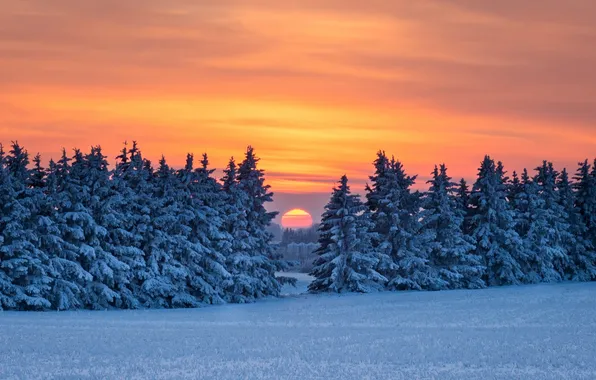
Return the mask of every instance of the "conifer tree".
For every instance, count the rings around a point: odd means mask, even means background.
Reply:
[[[470,192],[469,187],[465,179],[461,178],[455,194],[456,202],[458,208],[463,216],[463,222],[461,227],[464,234],[469,237],[471,236],[470,221],[471,216],[470,213]],[[470,242],[473,243],[473,241]]]
[[[71,198],[68,193],[70,186],[70,160],[63,149],[61,158],[56,164],[51,160],[47,177],[46,186],[49,205],[54,210],[50,221],[46,220],[41,226],[41,233],[46,236],[44,243],[51,251],[50,266],[56,275],[51,289],[49,298],[52,303],[52,307],[59,310],[76,309],[87,307],[86,284],[93,280],[93,276],[82,268],[80,258],[81,254],[80,245],[83,234],[82,230],[77,224],[67,218],[68,213],[74,210]]]
[[[13,300],[17,308],[23,310],[41,310],[50,308],[51,304],[47,298],[52,280],[49,265],[49,258],[47,253],[38,249],[38,239],[36,228],[37,209],[36,198],[27,186],[30,174],[28,167],[29,161],[29,154],[17,142],[13,142],[9,155],[5,159],[5,166],[8,173],[3,191],[2,216],[0,229],[2,243],[0,247],[1,263],[1,268],[5,273],[5,278],[10,278],[15,293]]]
[[[559,177],[557,185],[559,196],[559,202],[567,216],[567,223],[569,226],[569,233],[563,243],[568,251],[569,261],[566,268],[565,278],[577,281],[588,281],[596,279],[596,251],[590,240],[586,239],[586,226],[584,220],[575,204],[575,195],[573,191],[573,184],[570,183],[567,171],[563,169]]]
[[[219,251],[223,237],[220,233],[223,221],[222,215],[214,207],[221,206],[219,194],[219,185],[210,175],[213,171],[208,168],[208,159],[205,153],[201,162],[201,167],[194,169],[194,155],[188,154],[185,168],[179,171],[179,176],[187,194],[185,198],[185,209],[191,211],[184,222],[189,227],[188,236],[188,249],[181,262],[190,270],[189,287],[193,296],[203,303],[224,303],[224,289],[230,284],[231,276],[225,266],[225,255]]]
[[[532,283],[561,281],[564,275],[568,257],[564,242],[568,240],[568,230],[567,217],[560,203],[559,195],[556,189],[556,179],[558,175],[551,164],[544,161],[542,165],[536,168],[537,173],[533,180],[529,179],[525,169],[522,178],[522,191],[516,194],[517,218],[517,230],[523,240],[525,261],[522,265],[525,275],[525,281]]]
[[[186,226],[180,223],[181,201],[180,183],[174,172],[167,163],[163,155],[159,162],[159,166],[151,183],[153,189],[151,209],[151,232],[144,249],[147,259],[147,277],[142,286],[142,298],[145,306],[161,308],[166,307],[195,307],[199,305],[199,301],[189,293],[187,285],[190,275],[189,270],[180,261],[185,253],[187,247],[186,236]]]
[[[425,289],[431,287],[430,271],[424,239],[420,235],[420,193],[411,191],[411,187],[415,182],[416,176],[408,176],[405,172],[402,164],[394,159],[389,160],[384,152],[379,151],[375,163],[375,174],[370,177],[371,186],[367,186],[367,205],[371,213],[371,219],[374,226],[373,230],[378,238],[375,245],[381,254],[389,256],[393,261],[389,264],[381,263],[379,268],[382,274],[389,280],[387,287],[394,290]]]
[[[4,246],[4,236],[6,227],[10,220],[10,208],[14,200],[14,192],[12,188],[12,183],[6,164],[6,159],[4,150],[2,144],[0,144],[0,247]],[[4,252],[4,250],[0,249],[0,310],[16,308],[16,304],[14,299],[16,294],[16,287],[12,284],[12,280],[6,272],[3,262],[9,258]]]
[[[81,222],[84,239],[80,247],[82,255],[79,257],[82,267],[93,276],[93,281],[87,284],[87,302],[93,309],[104,309],[112,307],[124,308],[135,307],[136,303],[128,288],[130,267],[115,256],[116,247],[110,235],[110,230],[117,221],[118,216],[113,213],[111,192],[109,180],[110,175],[106,158],[103,154],[101,148],[97,146],[91,148],[90,152],[84,156],[80,150],[75,150],[70,176],[72,183],[71,190],[79,190],[78,194],[70,194],[78,201],[74,212],[69,215],[72,221]]]
[[[482,258],[486,267],[485,282],[490,286],[495,285],[518,284],[523,280],[523,273],[519,262],[523,260],[522,241],[514,228],[514,213],[510,208],[506,198],[504,179],[504,171],[501,164],[497,165],[489,156],[485,156],[479,169],[478,178],[473,187],[470,200],[472,211],[472,236],[476,242],[476,254]]]
[[[573,186],[575,190],[575,204],[577,208],[585,226],[584,238],[590,243],[592,247],[596,247],[596,166],[592,168],[587,159],[586,161],[580,163],[574,178],[575,182]]]
[[[475,246],[471,243],[471,239],[463,234],[464,213],[455,195],[456,185],[447,174],[446,165],[435,166],[432,174],[432,179],[428,181],[430,187],[423,200],[422,226],[422,235],[428,236],[429,264],[431,268],[431,283],[429,289],[436,290],[459,288],[481,288],[485,286],[481,278],[483,271],[480,258],[474,254]]]
[[[345,174],[334,189],[329,203],[326,207],[322,217],[320,247],[317,252],[319,256],[315,261],[315,266],[311,274],[316,278],[309,286],[309,291],[314,292],[330,291],[339,292],[349,291],[354,292],[369,292],[381,289],[388,280],[375,270],[379,262],[379,254],[372,247],[370,239],[368,214],[366,212],[366,206],[362,204],[358,195],[351,194]]]
[[[266,230],[278,212],[268,212],[264,205],[272,200],[272,194],[269,185],[264,184],[264,171],[257,168],[259,159],[255,156],[253,148],[249,146],[246,151],[245,158],[238,168],[235,183],[229,177],[233,168],[228,167],[224,180],[224,187],[228,188],[228,193],[231,198],[232,204],[236,205],[236,210],[231,210],[237,217],[234,223],[234,245],[228,261],[228,269],[234,279],[230,297],[235,302],[249,302],[262,297],[279,295],[283,283],[288,282],[292,284],[293,280],[285,277],[275,277],[275,272],[286,268],[283,263],[275,254],[271,243],[272,235]]]

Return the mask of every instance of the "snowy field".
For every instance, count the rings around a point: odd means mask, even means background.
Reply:
[[[230,305],[191,310],[31,313],[0,312],[0,379],[9,379],[345,379],[596,379],[596,283],[581,284],[538,285],[470,291],[388,293],[369,295],[292,295],[280,300],[270,300],[248,305]],[[299,285],[305,287],[305,276]]]

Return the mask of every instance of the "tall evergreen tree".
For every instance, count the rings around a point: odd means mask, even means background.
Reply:
[[[567,216],[566,222],[569,226],[569,234],[565,235],[566,239],[563,243],[568,251],[569,261],[566,269],[565,278],[578,281],[585,281],[596,280],[596,251],[590,240],[586,239],[586,232],[587,228],[578,208],[575,204],[575,195],[566,169],[562,169],[557,185],[559,196],[559,202]]]
[[[41,233],[46,238],[42,240],[51,251],[50,266],[56,274],[49,297],[54,308],[59,310],[76,309],[87,307],[86,300],[86,284],[93,280],[93,276],[82,268],[80,258],[81,254],[80,245],[83,233],[79,225],[67,217],[68,213],[74,210],[73,203],[74,199],[67,193],[71,188],[70,181],[71,159],[67,157],[65,149],[58,163],[51,161],[47,177],[47,186],[48,202],[53,211],[51,220],[46,220],[40,225]]]
[[[551,164],[546,162],[535,169],[537,173],[533,180],[529,179],[526,170],[523,176],[523,191],[517,194],[516,199],[518,210],[518,232],[523,240],[525,252],[525,262],[524,269],[526,281],[531,283],[561,281],[564,275],[568,257],[564,242],[568,240],[568,231],[567,216],[560,203],[558,193],[556,189],[556,179],[558,175]]]
[[[456,185],[447,174],[446,166],[444,164],[439,167],[435,166],[432,177],[428,182],[430,187],[423,200],[422,226],[422,235],[428,236],[429,263],[431,267],[431,283],[429,289],[438,290],[453,288],[481,288],[485,286],[481,278],[484,269],[481,264],[481,259],[473,253],[475,248],[469,236],[464,235],[463,231],[464,213],[455,195]]]
[[[38,236],[35,222],[37,218],[38,206],[35,202],[36,198],[27,186],[30,177],[29,162],[29,154],[17,142],[13,142],[9,155],[5,159],[5,166],[8,173],[3,191],[2,218],[0,222],[0,229],[3,243],[0,247],[2,259],[0,265],[5,274],[4,278],[10,278],[15,292],[13,300],[19,310],[41,310],[50,308],[51,304],[47,298],[52,280],[50,271],[48,254],[38,248]]]
[[[180,182],[172,168],[167,163],[163,155],[151,183],[153,189],[151,209],[151,225],[149,237],[146,241],[144,251],[147,256],[147,277],[142,286],[142,296],[145,306],[152,307],[197,307],[200,302],[189,291],[187,284],[190,279],[190,270],[181,263],[188,247],[187,243],[188,227],[182,223],[181,214],[182,200],[183,195],[180,190]]]
[[[219,250],[227,247],[223,241],[228,237],[221,233],[223,221],[222,215],[215,207],[222,207],[219,184],[210,175],[213,171],[208,168],[208,159],[205,153],[201,162],[201,167],[194,169],[194,155],[188,154],[185,168],[179,171],[181,181],[188,195],[185,199],[185,209],[191,211],[184,222],[190,229],[188,233],[188,240],[189,246],[182,262],[190,271],[189,286],[194,297],[204,303],[224,303],[224,289],[231,284],[231,275],[225,268],[225,254]]]
[[[586,159],[585,161],[580,163],[574,178],[575,182],[573,186],[575,190],[575,203],[577,208],[585,226],[584,238],[591,243],[591,247],[596,247],[596,162],[593,168]]]
[[[4,150],[2,144],[0,144],[0,247],[4,246],[4,236],[7,225],[10,221],[10,208],[14,201],[15,196],[12,187],[12,182],[6,164],[6,159]],[[7,309],[12,309],[16,307],[15,299],[16,291],[16,287],[12,284],[12,280],[6,272],[3,262],[9,258],[4,252],[4,250],[0,249],[0,310]]]
[[[523,259],[522,241],[514,228],[514,213],[510,208],[506,198],[504,178],[504,171],[501,165],[497,165],[489,156],[485,156],[479,169],[478,178],[473,187],[471,195],[472,219],[472,236],[476,242],[476,254],[482,258],[486,267],[485,282],[489,285],[519,284],[524,277],[520,264]]]
[[[470,213],[470,192],[469,187],[465,179],[462,177],[457,188],[455,196],[458,209],[459,209],[463,216],[462,230],[465,235],[469,236],[471,232],[470,223],[471,216]]]
[[[378,152],[374,175],[370,177],[371,185],[367,187],[367,205],[372,213],[371,217],[374,231],[378,237],[375,245],[379,252],[390,257],[393,261],[389,264],[380,264],[380,271],[389,281],[387,285],[389,289],[405,290],[412,289],[420,290],[430,287],[432,282],[424,242],[420,235],[420,192],[411,192],[411,187],[415,182],[416,176],[408,176],[405,172],[402,164],[394,159],[389,160],[383,152]]]
[[[110,233],[117,221],[118,215],[114,215],[112,191],[109,179],[110,175],[107,166],[107,160],[99,146],[91,148],[90,152],[85,155],[76,149],[70,175],[73,185],[72,189],[80,192],[76,195],[78,202],[76,212],[69,215],[73,220],[82,222],[84,238],[81,248],[80,262],[83,268],[93,276],[93,281],[87,284],[87,302],[91,308],[100,309],[115,307],[122,308],[135,307],[136,301],[128,288],[130,267],[116,256],[116,251],[118,247]]]
[[[246,151],[245,158],[238,168],[235,182],[230,177],[234,168],[231,161],[223,180],[232,204],[236,206],[231,212],[235,214],[236,218],[234,222],[233,233],[234,244],[231,254],[228,258],[228,269],[233,277],[233,286],[230,290],[230,296],[233,302],[249,302],[255,299],[271,295],[276,296],[280,292],[282,283],[294,281],[285,277],[275,278],[275,272],[286,268],[273,251],[272,236],[266,229],[278,213],[266,211],[265,205],[272,200],[272,194],[269,185],[264,184],[264,171],[257,168],[259,159],[255,156],[253,148],[249,146]]]
[[[362,204],[358,195],[351,194],[347,177],[344,175],[339,182],[339,186],[334,189],[329,204],[325,207],[325,211],[322,217],[321,230],[320,248],[317,252],[319,256],[315,261],[315,266],[311,274],[316,278],[308,287],[311,292],[331,291],[336,292],[350,291],[355,292],[369,292],[381,289],[388,280],[375,270],[380,260],[378,251],[373,249],[370,240],[368,215],[366,211],[366,206]]]

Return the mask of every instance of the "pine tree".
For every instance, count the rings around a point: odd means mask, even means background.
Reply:
[[[461,228],[464,235],[468,236],[471,234],[470,221],[471,217],[470,212],[470,194],[469,187],[467,183],[463,177],[460,181],[455,195],[457,206],[463,216],[463,222]]]
[[[567,252],[564,242],[568,240],[568,231],[567,216],[559,201],[559,195],[556,189],[556,179],[558,175],[551,164],[545,161],[542,166],[536,168],[537,173],[533,180],[529,179],[525,169],[522,178],[522,191],[516,194],[517,215],[517,230],[523,240],[525,253],[525,262],[523,266],[525,274],[525,281],[532,283],[561,281],[564,275],[568,260]]]
[[[149,161],[144,160],[136,141],[133,141],[132,147],[128,151],[126,143],[120,154],[116,158],[116,166],[113,172],[113,185],[118,196],[115,208],[119,214],[118,223],[111,231],[113,239],[117,241],[120,248],[119,258],[131,268],[130,281],[130,288],[138,301],[143,304],[139,297],[143,296],[143,283],[152,277],[151,270],[147,266],[149,259],[145,252],[153,235],[152,224],[152,208],[154,195],[151,181],[153,177],[153,170]]]
[[[586,226],[584,220],[575,204],[575,195],[566,169],[562,169],[557,185],[559,196],[559,202],[568,217],[566,221],[569,226],[569,233],[563,243],[568,250],[569,262],[566,268],[565,278],[578,281],[588,281],[596,279],[596,251],[593,245],[586,237]]]
[[[486,268],[485,281],[489,286],[496,285],[517,284],[521,282],[523,275],[520,264],[523,259],[522,241],[514,228],[514,213],[510,208],[506,198],[504,179],[504,171],[501,164],[496,166],[494,161],[489,156],[485,156],[480,168],[478,178],[473,187],[470,201],[472,209],[472,236],[476,242],[476,254],[482,258]]]
[[[367,186],[367,204],[371,213],[371,219],[374,226],[373,230],[377,237],[375,247],[381,253],[390,257],[392,262],[388,264],[381,263],[379,267],[380,273],[390,280],[386,286],[390,289],[404,290],[413,289],[419,290],[429,288],[434,281],[430,278],[430,271],[424,239],[419,235],[421,227],[420,218],[420,192],[411,192],[410,188],[415,182],[416,176],[408,176],[405,172],[402,164],[394,159],[388,160],[384,152],[379,152],[375,164],[375,174],[370,177],[372,186]]]
[[[590,243],[592,249],[596,249],[596,166],[592,168],[587,159],[583,162],[579,163],[578,169],[574,178],[575,182],[573,186],[575,190],[575,204],[581,218],[585,227],[583,236],[586,241]]]
[[[5,152],[1,143],[0,146],[0,246],[1,248],[4,244],[4,237],[5,229],[10,220],[10,207],[14,202],[14,192],[12,187],[12,183],[6,164]],[[0,305],[0,310],[9,309],[13,309],[17,306],[14,299],[17,291],[10,278],[6,272],[3,263],[8,257],[0,247]]]
[[[459,288],[481,288],[485,286],[481,278],[484,269],[481,265],[481,259],[473,253],[475,248],[470,238],[463,233],[464,212],[455,195],[456,185],[447,174],[446,166],[442,164],[439,169],[436,165],[431,178],[428,182],[430,187],[423,200],[422,226],[422,235],[428,236],[429,262],[432,272],[430,277],[433,281],[428,289],[437,290]]]
[[[210,175],[213,171],[208,168],[208,159],[206,154],[202,155],[201,168],[193,169],[193,155],[189,154],[185,168],[179,171],[179,177],[187,193],[185,209],[191,211],[185,222],[189,228],[187,253],[182,262],[190,271],[189,286],[194,297],[204,303],[224,303],[224,289],[231,284],[231,274],[225,269],[225,255],[218,250],[227,248],[227,236],[220,234],[223,222],[222,214],[215,208],[222,206],[218,183]]]
[[[151,183],[153,188],[151,210],[151,223],[150,232],[143,250],[147,258],[147,268],[148,272],[142,286],[142,293],[141,298],[145,306],[158,308],[169,307],[197,307],[200,303],[189,291],[187,284],[190,278],[190,271],[179,261],[184,257],[187,247],[187,226],[181,223],[181,200],[184,195],[180,191],[181,185],[173,170],[167,163],[163,155],[159,162],[159,166]]]
[[[228,212],[228,221],[231,213],[235,215],[232,229],[234,242],[232,252],[228,258],[228,270],[233,276],[233,286],[229,291],[229,299],[233,302],[249,302],[262,297],[279,295],[283,282],[293,283],[293,280],[285,277],[275,277],[275,272],[285,269],[283,262],[275,255],[271,241],[273,236],[266,230],[278,212],[268,212],[264,205],[272,200],[272,194],[269,185],[264,184],[264,171],[257,168],[259,159],[255,156],[253,148],[249,146],[246,151],[245,158],[238,168],[236,177],[234,182],[230,177],[234,169],[231,161],[223,180],[231,204],[235,206]]]
[[[523,192],[524,188],[524,185],[520,179],[516,171],[514,171],[512,175],[512,179],[510,183],[508,183],[506,187],[507,191],[507,199],[509,203],[512,210],[517,210],[516,202],[519,194]],[[525,174],[527,175],[527,170]]]
[[[40,233],[47,237],[42,240],[51,253],[50,258],[50,266],[56,275],[49,296],[53,308],[60,310],[77,309],[86,307],[86,283],[91,282],[94,277],[83,269],[80,263],[80,240],[83,235],[82,229],[75,223],[67,219],[67,213],[74,209],[71,198],[67,191],[70,187],[70,160],[63,149],[61,159],[56,163],[50,162],[46,183],[48,202],[53,211],[50,219],[40,223]]]
[[[0,229],[3,243],[0,249],[2,258],[1,263],[1,268],[5,273],[5,278],[10,278],[15,292],[13,300],[17,308],[23,310],[41,310],[50,308],[51,304],[47,298],[52,280],[49,265],[49,258],[46,252],[37,248],[39,239],[35,222],[37,218],[38,208],[37,199],[27,186],[30,174],[28,167],[29,161],[29,155],[17,142],[13,142],[10,153],[5,159],[5,163],[8,174],[3,191],[2,217]]]
[[[328,235],[320,239],[320,249],[316,252],[319,256],[315,263],[315,267],[311,273],[316,279],[308,286],[311,292],[331,291],[336,292],[369,292],[382,289],[387,279],[375,270],[379,262],[379,254],[372,248],[369,231],[370,224],[366,210],[366,206],[362,204],[358,195],[351,194],[347,177],[344,175],[339,182],[339,186],[334,189],[329,203],[323,215],[321,224]]]

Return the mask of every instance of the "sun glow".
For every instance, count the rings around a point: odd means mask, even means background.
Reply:
[[[282,217],[281,221],[284,228],[306,228],[312,226],[313,222],[312,216],[306,211],[302,209],[296,208],[285,213]]]

